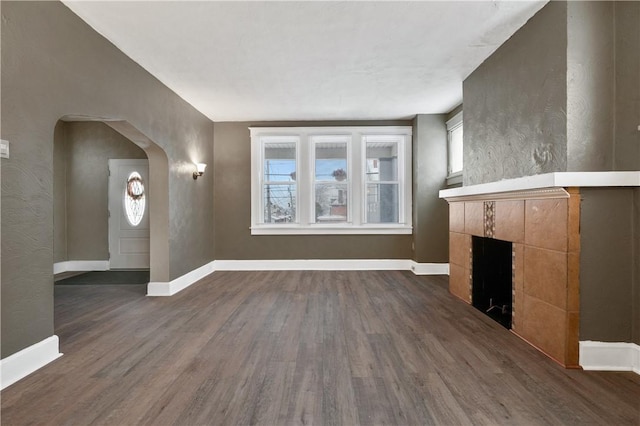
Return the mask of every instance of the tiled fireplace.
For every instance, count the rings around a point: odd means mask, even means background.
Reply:
[[[450,269],[449,286],[452,294],[484,311],[495,305],[511,313],[511,317],[501,322],[507,327],[511,319],[511,331],[567,368],[593,368],[600,363],[610,369],[611,362],[592,343],[608,345],[601,342],[628,342],[633,332],[633,302],[625,303],[633,294],[634,267],[632,237],[638,220],[632,215],[635,189],[640,187],[640,172],[559,172],[468,186],[440,191],[440,196],[449,202]],[[497,259],[475,258],[476,265],[490,271],[488,275],[474,273],[474,247],[484,255],[487,246],[479,245],[479,238],[504,241],[501,251],[511,250],[511,261],[507,260],[504,253]],[[472,298],[482,293],[474,290],[474,275],[485,288],[486,282],[500,276],[508,281],[501,285],[500,297],[489,296],[489,306]],[[503,292],[511,279],[511,298]],[[602,231],[603,226],[610,226],[609,231]],[[511,265],[510,278],[507,268]]]
[[[450,292],[468,303],[472,303],[473,285],[473,267],[472,236],[487,237],[512,243],[512,331],[563,365],[569,367],[578,367],[579,297],[579,211],[580,205],[579,192],[576,188],[562,189],[551,190],[525,191],[506,194],[489,194],[449,200],[450,204]]]

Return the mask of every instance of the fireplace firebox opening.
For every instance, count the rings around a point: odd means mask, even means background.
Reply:
[[[472,243],[472,305],[508,329],[512,328],[512,243],[500,240],[473,236]]]

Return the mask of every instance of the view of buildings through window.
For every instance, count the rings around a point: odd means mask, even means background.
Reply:
[[[315,221],[321,223],[348,221],[348,188],[347,143],[318,143],[315,147]],[[367,143],[366,176],[366,215],[368,223],[393,223],[398,221],[398,192],[397,143]],[[265,175],[264,204],[265,210],[264,215],[265,223],[283,223],[296,221],[296,159],[295,144],[266,144],[264,171]]]
[[[264,219],[265,223],[275,223],[296,222],[296,199],[297,195],[296,174],[296,143],[270,143],[265,145],[264,152],[264,203]]]
[[[366,144],[366,179],[367,185],[366,192],[367,196],[366,215],[368,223],[391,223],[398,222],[398,216],[399,198],[398,189],[399,185],[398,176],[398,145],[394,142],[375,142]]]
[[[315,207],[315,219],[317,223],[342,222],[348,222],[348,196],[349,181],[347,161],[347,142],[322,142],[315,144],[315,171],[314,175]]]

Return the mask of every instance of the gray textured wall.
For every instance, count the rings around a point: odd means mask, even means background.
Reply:
[[[566,171],[567,157],[566,122],[567,86],[566,76],[567,64],[567,4],[562,2],[550,2],[533,17],[463,82],[464,114],[464,185],[476,184],[548,172]]]
[[[635,1],[615,2],[616,39],[615,44],[616,58],[615,75],[616,79],[615,86],[616,99],[615,112],[615,141],[614,150],[615,170],[640,170],[640,132],[637,127],[640,123],[640,1]],[[638,323],[640,328],[640,319]]]
[[[169,160],[169,195],[171,202],[169,221],[170,280],[213,260],[212,236],[213,196],[211,170],[195,183],[191,177],[194,162],[200,161],[212,164],[213,123],[159,82],[94,31],[59,2],[2,2],[1,54],[2,138],[11,141],[11,158],[2,163],[2,295],[2,358],[53,335],[53,149],[54,128],[61,117],[72,114],[126,120],[165,150]]]
[[[105,260],[109,259],[108,222],[108,184],[109,180],[108,159],[147,159],[146,154],[142,149],[102,122],[69,122],[64,124],[63,142],[66,156],[66,236],[68,260]],[[54,232],[54,258],[58,257],[55,250],[59,236]],[[58,192],[54,181],[54,190],[57,196]],[[54,223],[57,221],[54,213]],[[56,147],[59,141],[55,141]],[[54,168],[54,174],[58,173]]]
[[[577,2],[550,2],[467,78],[463,85],[465,110],[464,185],[475,184],[556,171],[640,170],[640,133],[637,129],[640,115],[640,2]]]
[[[54,258],[54,262],[60,262],[69,260],[67,254],[66,199],[66,152],[64,138],[65,123],[60,121],[55,125],[54,136],[53,161],[53,189],[54,193],[53,198],[54,203],[53,218],[54,228],[53,232],[54,238],[54,245],[53,250]]]
[[[250,235],[251,177],[250,164],[251,160],[249,127],[256,126],[274,127],[287,126],[375,125],[411,125],[410,121],[394,122],[263,122],[259,123],[237,122],[215,123],[214,141],[214,202],[217,207],[215,214],[215,258],[222,260],[265,259],[324,259],[393,258],[408,259],[412,257],[412,235],[364,235],[254,236]]]
[[[567,3],[568,12],[566,28],[567,34],[567,105],[566,109],[567,131],[567,171],[590,171],[613,170],[614,113],[614,25],[613,16],[614,2],[572,1]]]
[[[637,277],[634,285],[634,268],[637,268],[639,254],[633,244],[637,242],[637,231],[634,237],[634,221],[638,222],[637,215],[634,215],[634,192],[638,191],[631,188],[608,189],[582,188],[581,193],[581,241],[580,298],[580,340],[588,340],[618,342],[640,342],[634,334],[638,327],[634,320],[638,315],[638,306],[634,301],[634,295],[637,303],[638,286]]]
[[[447,115],[443,114],[435,115],[425,115],[419,114],[414,121],[413,150],[413,193],[414,261],[422,263],[433,263],[448,262],[448,206],[446,201],[438,197],[439,190],[446,188],[447,164],[447,140],[446,121]]]
[[[640,170],[640,133],[637,129],[640,118],[640,24],[640,2],[620,2],[569,2],[567,30],[568,36],[568,85],[567,108],[568,171],[635,170]]]

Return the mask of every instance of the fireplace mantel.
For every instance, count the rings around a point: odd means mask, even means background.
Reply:
[[[529,192],[534,193],[545,189],[573,187],[627,187],[640,186],[640,171],[626,171],[622,172],[557,172],[504,180],[484,184],[472,185],[443,190],[439,191],[439,196],[450,201],[461,198],[483,195],[504,193],[503,198],[511,198],[508,193]],[[553,196],[550,198],[559,198]]]

